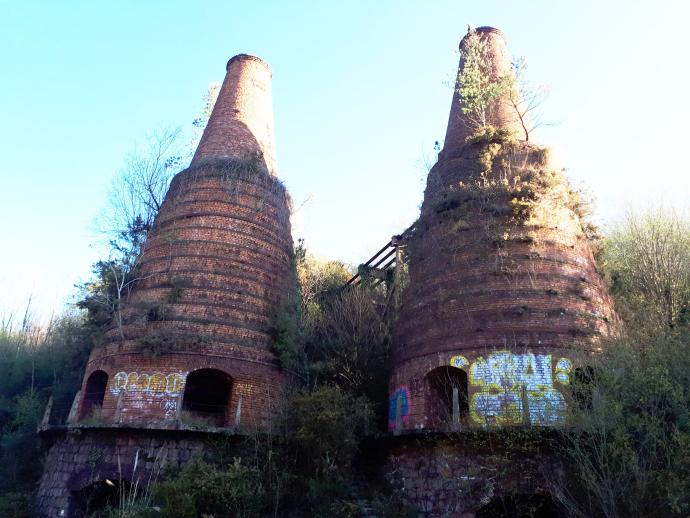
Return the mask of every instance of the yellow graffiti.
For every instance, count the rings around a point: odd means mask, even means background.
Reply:
[[[570,377],[573,366],[572,361],[566,358],[560,358],[556,364],[554,377],[556,381],[567,386],[570,382]]]
[[[161,372],[156,372],[150,376],[149,383],[149,390],[159,393],[164,392],[166,389],[167,381],[165,376]]]
[[[135,390],[144,391],[148,389],[149,385],[150,378],[146,373],[140,374],[135,372],[129,373],[128,382],[128,388],[131,390]]]
[[[185,379],[181,374],[174,373],[170,374],[166,377],[166,392],[169,394],[177,394],[181,392],[184,385]]]
[[[566,404],[564,396],[554,388],[554,377],[559,383],[566,384],[572,369],[572,362],[565,358],[560,358],[552,370],[552,355],[527,354],[515,354],[509,351],[497,351],[486,358],[480,357],[469,367],[469,384],[479,388],[471,397],[470,406],[470,417],[476,424],[493,424],[500,425],[521,424],[528,415],[531,424],[551,425],[561,423],[565,417]]]
[[[457,356],[453,356],[450,360],[450,365],[453,367],[458,368],[462,368],[468,366],[469,366],[469,362],[466,357],[465,357],[461,355],[455,355]]]
[[[250,384],[246,383],[236,383],[234,388],[235,388],[236,393],[239,395],[246,396],[251,395],[254,391],[254,386]]]
[[[112,392],[116,394],[123,390],[132,391],[142,391],[158,395],[166,393],[170,395],[176,395],[182,392],[184,386],[185,378],[184,374],[174,373],[166,375],[160,372],[156,372],[152,374],[132,372],[128,373],[124,372],[118,372],[113,379],[113,383]]]

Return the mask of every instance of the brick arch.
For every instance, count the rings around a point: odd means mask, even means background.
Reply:
[[[426,373],[424,380],[425,396],[424,400],[425,414],[428,419],[428,427],[435,429],[445,429],[459,427],[467,422],[469,415],[469,384],[468,373],[463,369],[446,364],[435,368]]]
[[[94,412],[99,411],[103,406],[107,388],[110,378],[109,374],[104,369],[95,369],[89,375],[85,382],[81,399],[79,418],[84,419],[92,416]]]
[[[200,425],[205,421],[207,425],[223,427],[228,425],[234,380],[226,371],[216,368],[203,367],[189,372],[185,380],[182,402],[182,411],[183,421],[186,420],[193,424],[198,420]]]

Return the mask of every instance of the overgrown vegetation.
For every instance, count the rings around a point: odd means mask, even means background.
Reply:
[[[529,141],[532,131],[542,124],[540,109],[549,94],[545,86],[532,84],[526,77],[527,63],[524,58],[513,58],[510,70],[499,70],[489,41],[476,30],[470,30],[464,39],[461,47],[462,67],[458,72],[456,83],[456,90],[459,97],[463,120],[473,134],[483,133],[498,122],[499,113],[512,117],[521,129],[525,141]]]
[[[657,329],[661,327],[674,328],[690,324],[690,220],[671,209],[656,208],[639,214],[629,213],[607,236],[600,258],[601,264],[611,283],[612,292],[616,298],[618,311],[627,322],[631,330]]]
[[[53,398],[53,418],[63,423],[67,417],[75,394],[81,384],[84,368],[91,349],[93,329],[78,314],[68,314],[55,320],[45,327],[34,324],[28,313],[20,324],[14,325],[13,319],[7,318],[0,327],[0,516],[21,517],[28,516],[35,486],[42,469],[43,447],[36,432],[49,398]]]
[[[571,516],[601,517],[687,516],[690,511],[690,458],[687,453],[690,442],[690,328],[686,312],[690,299],[687,266],[690,262],[690,222],[673,211],[658,210],[629,214],[602,243],[600,266],[610,280],[616,306],[625,324],[623,337],[603,343],[602,353],[587,359],[588,367],[573,378],[574,405],[569,428],[563,431],[562,453],[567,461],[566,478],[554,487],[554,493],[563,503]]]
[[[360,285],[342,289],[352,272],[341,262],[315,260],[300,242],[295,251],[296,287],[276,314],[271,329],[276,355],[295,383],[273,403],[268,426],[248,433],[240,445],[215,443],[216,449],[176,471],[162,472],[144,488],[119,483],[119,501],[93,515],[103,517],[364,516],[356,466],[362,437],[386,429],[392,329],[398,314],[385,283],[374,286],[364,268]],[[598,256],[626,328],[622,337],[605,343],[600,355],[582,360],[588,365],[571,379],[573,405],[568,426],[559,431],[558,450],[566,468],[550,489],[569,514],[576,517],[687,516],[690,510],[690,222],[675,214],[661,211],[647,214],[631,214],[601,242]],[[148,156],[131,160],[115,189],[110,207],[116,214],[107,230],[111,254],[94,266],[94,279],[82,286],[81,313],[68,314],[43,327],[32,324],[28,313],[18,325],[10,317],[0,324],[0,516],[28,517],[44,451],[35,431],[52,396],[54,421],[65,422],[91,349],[105,326],[126,324],[123,308],[138,276],[139,254],[182,155],[174,149],[175,132],[156,136]],[[581,193],[569,187],[562,172],[549,170],[547,150],[517,140],[512,133],[491,126],[491,114],[502,97],[511,102],[528,140],[530,130],[524,117],[536,106],[537,95],[518,87],[522,76],[497,76],[492,72],[488,44],[473,31],[466,39],[458,88],[464,114],[474,132],[467,142],[469,175],[440,192],[431,209],[432,219],[452,221],[453,247],[468,246],[467,235],[500,253],[507,240],[536,243],[540,204],[568,209],[585,222],[589,207]],[[222,175],[230,195],[237,194],[238,179],[261,182],[271,193],[288,197],[283,185],[267,173],[259,155],[242,160],[201,163],[179,182],[204,174]],[[494,431],[466,431],[478,441],[498,437],[512,453],[534,453],[544,446],[542,430],[528,427]],[[201,339],[148,334],[140,342],[143,352],[156,357]],[[171,307],[184,296],[185,280],[173,280],[165,300],[137,310],[151,321],[164,319]],[[410,516],[410,512],[391,494],[370,495],[380,516]],[[183,413],[182,422],[191,429],[207,429],[213,422]],[[507,259],[496,273],[510,275],[511,265]],[[99,423],[97,408],[85,424]],[[552,316],[564,315],[565,308],[553,307]],[[417,233],[425,232],[430,221],[421,221]],[[584,235],[593,236],[593,227],[583,225]],[[504,465],[514,460],[508,454],[501,460]],[[558,296],[560,291],[549,288],[547,295]],[[258,199],[257,211],[268,201]]]
[[[566,478],[554,491],[572,516],[597,517],[687,516],[690,511],[690,391],[690,333],[686,329],[678,332],[661,331],[642,340],[630,337],[606,344],[602,354],[590,360],[592,374],[575,380],[574,390],[579,404],[574,408],[570,427],[563,431],[562,453],[567,461]]]

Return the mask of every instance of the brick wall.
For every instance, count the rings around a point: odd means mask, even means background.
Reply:
[[[500,439],[485,435],[470,437],[457,434],[445,436],[423,437],[411,436],[381,440],[370,446],[377,449],[370,454],[377,457],[377,470],[390,485],[398,497],[409,506],[420,511],[421,515],[429,517],[454,517],[473,518],[477,516],[495,516],[481,512],[496,501],[511,505],[515,503],[500,499],[513,496],[528,497],[532,499],[531,506],[538,507],[541,512],[533,515],[555,517],[560,516],[558,506],[551,500],[552,483],[562,478],[562,462],[548,451],[516,451],[514,443],[511,449],[506,449]],[[533,516],[530,514],[504,508],[499,516]]]
[[[192,164],[211,156],[227,156],[242,157],[248,153],[258,153],[262,155],[268,170],[272,175],[276,175],[271,82],[272,75],[270,66],[260,58],[244,54],[240,54],[229,60],[226,68],[227,72],[214,109],[203,134],[193,159]]]
[[[390,425],[405,428],[429,428],[439,421],[428,376],[432,369],[442,366],[458,367],[467,381],[469,410],[464,425],[517,424],[525,421],[525,412],[542,425],[563,423],[567,394],[568,373],[583,354],[598,349],[601,337],[617,333],[618,321],[606,286],[596,266],[579,213],[578,194],[572,190],[562,172],[553,165],[547,152],[535,145],[502,134],[477,141],[465,141],[470,131],[455,93],[444,148],[428,176],[420,217],[408,242],[410,284],[404,293],[394,341],[394,369],[390,385]],[[503,36],[494,29],[484,28],[479,31],[492,52],[494,74],[500,75],[510,70]],[[502,111],[489,121],[504,131],[516,131],[515,123]],[[394,424],[398,414],[402,414],[403,422]]]
[[[116,431],[91,429],[82,431],[73,431],[58,437],[47,455],[43,480],[37,494],[36,516],[48,518],[75,516],[75,493],[92,484],[107,479],[118,483],[121,478],[132,484],[138,481],[140,490],[145,490],[150,480],[156,481],[168,470],[173,470],[213,449],[215,444],[226,446],[232,439],[220,439],[208,434],[194,433],[142,431],[130,431],[126,434]],[[242,443],[235,441],[239,452]],[[135,458],[138,464],[134,469]]]

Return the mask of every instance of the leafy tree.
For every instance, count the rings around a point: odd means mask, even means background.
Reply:
[[[690,317],[690,221],[671,210],[657,209],[642,213],[629,213],[604,240],[600,261],[605,272],[610,279],[618,310],[629,325],[630,331],[661,326],[674,327],[687,324]]]
[[[602,354],[590,360],[592,374],[573,379],[574,390],[579,396],[572,413],[571,427],[563,431],[563,455],[568,461],[565,480],[557,484],[554,492],[565,505],[571,516],[608,518],[658,516],[687,516],[690,511],[690,398],[690,334],[686,332],[671,334],[664,332],[640,341],[627,339],[607,344]]]
[[[239,458],[234,458],[231,462],[219,464],[201,461],[192,462],[167,481],[161,483],[155,489],[155,497],[162,505],[165,516],[172,518],[195,518],[199,516],[231,516],[239,518],[265,516],[263,512],[266,504],[266,496],[260,473],[257,469],[244,465]]]
[[[490,126],[492,114],[501,98],[511,86],[511,79],[509,75],[503,76],[498,76],[493,72],[491,50],[487,41],[475,30],[471,30],[465,38],[461,51],[461,58],[463,65],[457,76],[457,91],[461,104],[461,108],[466,120],[473,131],[482,129]]]
[[[28,516],[31,494],[41,473],[43,448],[36,431],[41,420],[49,397],[53,397],[53,423],[64,423],[81,380],[85,365],[92,346],[91,331],[78,314],[68,314],[53,320],[47,327],[41,327],[26,319],[18,330],[8,327],[0,330],[0,516]]]

